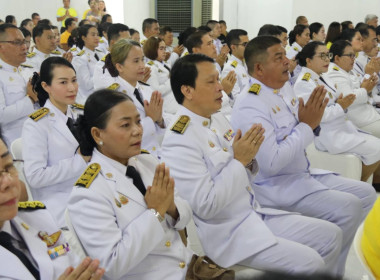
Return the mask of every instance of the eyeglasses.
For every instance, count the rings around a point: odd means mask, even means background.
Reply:
[[[350,54],[343,54],[340,56],[346,56],[352,59],[353,59],[357,56],[353,53],[348,53]]]
[[[9,43],[11,44],[19,47],[25,45],[30,44],[30,41],[24,40],[18,40],[14,41],[0,41],[0,43]]]
[[[320,53],[315,56],[322,58],[321,59],[323,60],[330,59],[328,60],[332,59],[333,55],[332,53]]]
[[[232,44],[235,45],[243,45],[241,46],[246,47],[248,43],[249,42],[242,42],[244,43],[236,44]]]

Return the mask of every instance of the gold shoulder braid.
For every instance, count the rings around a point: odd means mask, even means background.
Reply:
[[[33,52],[26,55],[28,56],[26,57],[30,58],[34,57],[36,54],[37,53]]]
[[[117,83],[113,83],[113,84],[106,88],[112,90],[116,90],[121,86]]]
[[[141,154],[150,154],[149,151],[145,150],[146,149],[141,149]]]
[[[71,106],[77,109],[85,110],[84,109],[84,105],[76,103],[72,104]]]
[[[186,129],[190,122],[190,117],[189,117],[185,115],[181,115],[177,121],[174,124],[171,129],[173,131],[182,134],[184,133]]]
[[[147,64],[153,66],[154,64],[154,62],[150,60]]]
[[[85,52],[85,50],[80,51],[77,55],[78,56],[82,56]]]
[[[309,73],[305,73],[302,79],[304,81],[309,81],[311,77],[311,74]]]
[[[29,116],[32,120],[37,121],[44,117],[45,116],[49,113],[49,109],[44,107],[40,109],[29,115]]]
[[[46,209],[45,205],[42,202],[38,201],[26,201],[24,202],[19,202],[18,205],[18,209],[21,210],[33,210],[42,209]]]
[[[238,64],[236,60],[235,60],[231,63],[231,67],[232,65],[235,69],[236,68]]]
[[[90,164],[78,180],[76,181],[75,186],[87,188],[89,188],[91,184],[99,172],[100,172],[101,168],[100,164],[96,163]]]
[[[259,94],[261,90],[261,85],[259,84],[254,83],[254,85],[253,83],[249,90],[249,93],[252,93],[256,95],[260,95]]]

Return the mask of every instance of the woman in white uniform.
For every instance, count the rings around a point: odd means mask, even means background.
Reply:
[[[147,82],[153,90],[157,90],[162,94],[164,101],[163,107],[165,112],[172,114],[175,114],[177,111],[179,106],[175,99],[174,95],[171,89],[170,80],[170,69],[169,64],[165,63],[166,47],[164,40],[155,37],[151,37],[144,43],[143,48],[144,54],[148,60],[146,66],[151,68],[151,74],[149,79]]]
[[[184,279],[192,253],[182,242],[178,230],[182,230],[191,219],[192,211],[188,203],[175,194],[174,181],[164,163],[160,164],[156,158],[145,152],[141,153],[141,144],[143,132],[140,114],[130,98],[122,93],[104,89],[93,93],[86,102],[84,113],[79,119],[79,126],[81,133],[80,149],[86,155],[92,157],[87,169],[78,180],[70,198],[68,209],[73,226],[88,256],[98,256],[106,271],[104,279],[134,279],[138,280],[151,279],[180,280]]]
[[[319,150],[326,151],[332,154],[347,153],[353,153],[359,156],[363,162],[362,175],[362,181],[366,181],[373,173],[379,165],[380,155],[380,139],[365,133],[359,132],[357,128],[347,117],[347,110],[355,100],[355,94],[350,94],[344,97],[341,93],[337,92],[333,82],[330,81],[327,76],[322,74],[327,73],[332,54],[328,52],[327,48],[322,42],[311,42],[296,56],[302,68],[301,72],[294,86],[294,91],[297,97],[302,97],[306,103],[315,87],[319,85],[323,85],[327,91],[326,98],[329,98],[328,104],[326,108],[320,124],[321,130],[319,136],[315,138],[315,145]]]
[[[360,129],[370,133],[379,138],[380,138],[380,115],[372,105],[370,102],[370,98],[372,90],[376,85],[378,79],[376,73],[361,82],[359,77],[356,76],[352,71],[355,60],[355,53],[349,41],[339,40],[331,46],[330,50],[333,55],[327,74],[327,76],[334,84],[338,93],[342,93],[344,97],[353,93],[356,97],[352,105],[348,107],[347,115],[350,120]]]
[[[78,86],[74,68],[68,61],[60,57],[52,57],[47,59],[42,63],[39,77],[33,79],[34,87],[37,93],[41,108],[34,113],[25,121],[22,133],[24,165],[25,175],[35,199],[43,201],[55,219],[59,227],[65,227],[64,214],[69,196],[75,181],[86,167],[86,162],[90,159],[81,155],[78,149],[78,142],[74,135],[75,131],[73,124],[76,117],[69,106],[75,102]]]
[[[78,78],[79,90],[77,98],[77,103],[84,104],[89,95],[94,91],[93,75],[94,69],[96,64],[103,55],[101,51],[96,50],[96,47],[98,47],[99,41],[99,36],[97,28],[92,25],[86,24],[80,27],[79,26],[78,42],[78,46],[81,50],[72,60],[73,65],[77,73]]]

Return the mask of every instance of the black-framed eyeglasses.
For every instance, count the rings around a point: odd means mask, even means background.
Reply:
[[[21,47],[19,46],[30,44],[30,41],[24,40],[17,40],[15,41],[0,41],[0,43],[9,43],[13,45],[17,46]]]
[[[340,56],[346,56],[352,59],[353,59],[357,56],[353,53],[348,53],[350,54],[343,54]]]
[[[318,54],[315,55],[323,60],[332,59],[333,55],[332,53],[320,53]]]
[[[246,47],[248,43],[249,42],[242,42],[244,43],[236,44],[232,44],[235,45],[243,45],[241,46]]]

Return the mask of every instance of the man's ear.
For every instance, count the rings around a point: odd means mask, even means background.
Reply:
[[[193,88],[191,86],[187,85],[182,85],[181,87],[181,91],[185,98],[185,99],[190,100],[194,99],[193,98]]]

